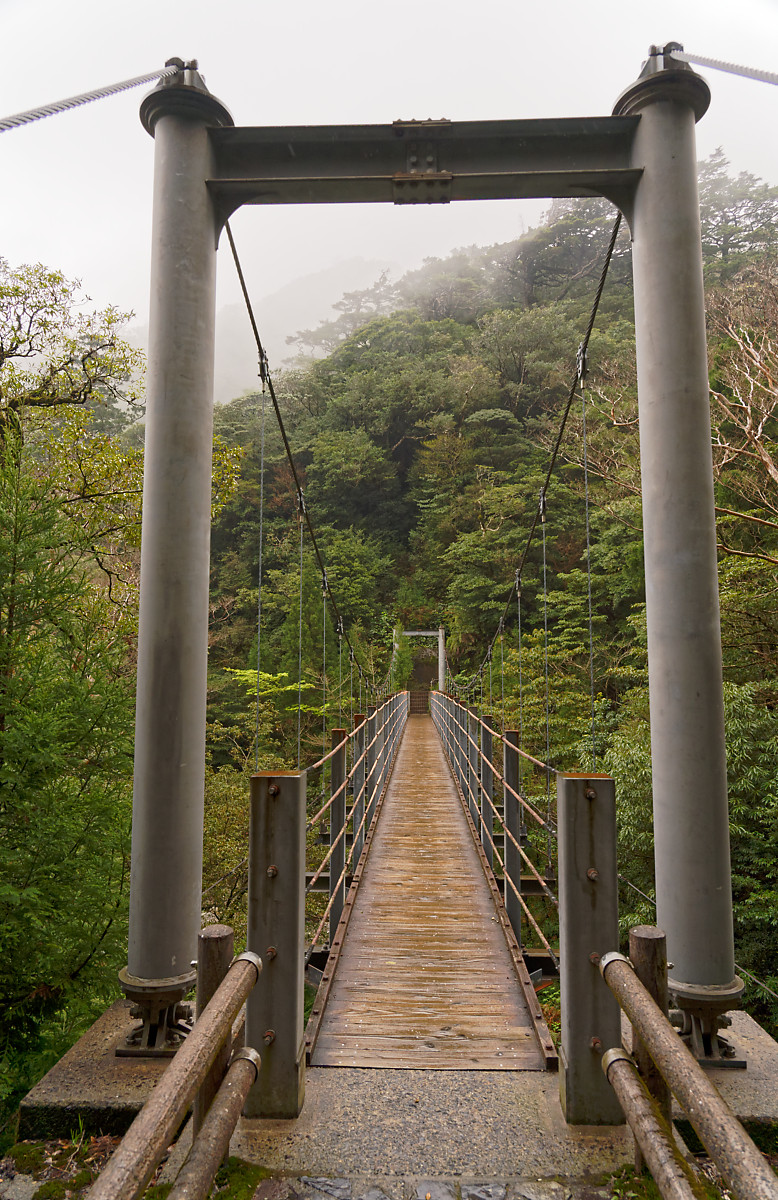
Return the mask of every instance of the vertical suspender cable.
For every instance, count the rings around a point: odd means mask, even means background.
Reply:
[[[523,750],[523,684],[522,661],[522,635],[521,612],[521,590],[518,568],[516,574],[517,614],[518,642],[519,697],[519,748]],[[521,789],[523,768],[522,758],[519,754],[518,773],[519,790]]]
[[[582,430],[585,502],[586,550],[588,610],[590,692],[591,706],[592,770],[596,772],[596,733],[593,632],[592,573],[591,562],[590,517],[587,442],[586,431],[586,395],[585,391],[586,353],[582,345],[578,357],[578,365],[582,404]]]
[[[548,508],[544,489],[540,495],[540,517],[542,537],[543,575],[544,627],[544,666],[545,688],[545,724],[546,746],[545,761],[548,765],[550,758],[550,716],[549,683],[548,628],[547,552],[546,510]],[[551,811],[550,770],[546,765],[546,815],[547,829],[550,824]],[[550,835],[547,835],[547,853],[549,866],[551,861]]]
[[[339,621],[338,635],[339,649],[339,688],[338,693],[339,727],[342,727],[342,621]]]
[[[299,554],[299,608],[298,631],[298,693],[297,716],[297,769],[299,773],[301,760],[301,701],[302,679],[302,638],[303,616],[303,543],[304,527],[303,523],[304,507],[304,500],[302,492],[298,492],[300,537]]]
[[[260,712],[260,685],[262,590],[263,549],[264,484],[265,456],[265,409],[266,401],[265,384],[263,379],[262,392],[260,451],[260,484],[258,590],[257,625],[257,685],[254,764],[256,773],[259,768]],[[260,374],[262,374],[262,366],[260,362]]]
[[[499,630],[501,659],[500,667],[501,685],[501,722],[503,735],[505,730],[505,693],[504,670],[504,645],[503,622],[501,617]]]
[[[327,579],[326,572],[322,579],[322,618],[323,652],[322,697],[322,758],[326,757],[327,751],[326,726],[327,722],[326,711],[326,631],[327,609]],[[322,792],[324,789],[324,772],[322,772]]]

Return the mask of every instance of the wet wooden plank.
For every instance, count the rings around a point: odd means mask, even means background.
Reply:
[[[544,1069],[544,1063],[511,956],[462,806],[430,717],[411,716],[408,722],[352,908],[348,926],[311,1059],[313,1065],[450,1069]]]

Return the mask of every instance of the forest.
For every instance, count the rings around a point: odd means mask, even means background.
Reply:
[[[204,915],[244,929],[248,775],[256,768],[295,767],[299,735],[303,767],[318,757],[330,728],[347,724],[383,686],[405,687],[414,667],[407,638],[392,663],[393,630],[446,628],[449,666],[460,685],[474,677],[478,705],[515,728],[520,707],[527,751],[545,756],[547,732],[552,764],[564,770],[604,769],[615,777],[618,804],[622,927],[652,920],[653,856],[640,481],[629,234],[619,233],[589,349],[586,387],[578,389],[548,492],[543,534],[530,544],[521,578],[521,653],[517,612],[509,614],[487,659],[524,553],[616,213],[604,200],[554,201],[543,223],[509,244],[465,248],[403,276],[342,297],[332,320],[290,336],[290,362],[272,375],[309,514],[326,568],[326,581],[301,523],[295,486],[269,398],[259,386],[215,410],[204,893]],[[113,309],[85,315],[78,286],[52,268],[1,264],[0,277],[0,1122],[8,1126],[18,1099],[115,997],[126,946],[143,441],[142,356],[121,337],[128,315]],[[710,400],[717,512],[737,961],[774,992],[778,986],[778,190],[749,175],[732,176],[721,150],[699,166],[709,330]],[[749,980],[745,1006],[775,1033],[778,1000]],[[332,621],[333,596],[344,624]]]

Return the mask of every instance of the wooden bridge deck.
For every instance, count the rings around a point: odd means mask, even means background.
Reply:
[[[452,780],[431,717],[410,716],[348,919],[347,931],[317,1029],[311,1060],[313,1066],[541,1070],[547,1065],[533,1028],[542,1023],[533,992],[530,1013],[519,982],[521,970],[511,953],[459,796]]]

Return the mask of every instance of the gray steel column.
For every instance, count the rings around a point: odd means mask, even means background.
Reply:
[[[141,104],[141,120],[155,139],[155,154],[146,438],[143,503],[129,945],[128,968],[119,975],[127,991],[158,990],[161,985],[185,986],[191,978],[200,923],[211,488],[214,324],[217,223],[205,181],[212,169],[208,127],[232,125],[232,118],[194,70],[184,70],[164,81]]]
[[[677,996],[725,1002],[738,996],[743,987],[735,976],[714,499],[699,206],[696,168],[695,123],[706,111],[710,97],[707,83],[688,67],[654,48],[640,78],[618,98],[615,114],[641,114],[632,161],[644,171],[629,209],[632,229],[647,611],[658,925],[666,931],[668,956],[674,964],[670,988]]]
[[[441,626],[438,631],[438,689],[441,695],[445,693],[446,685],[446,666],[445,643],[445,629]]]

